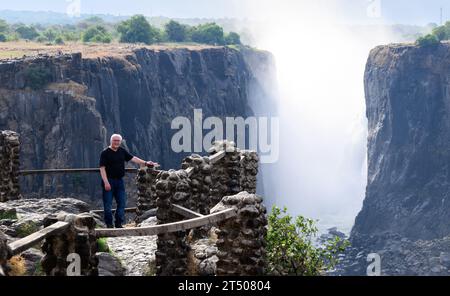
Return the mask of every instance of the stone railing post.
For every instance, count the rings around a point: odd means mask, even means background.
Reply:
[[[241,170],[240,165],[240,153],[234,142],[225,140],[223,141],[218,141],[214,142],[212,147],[208,151],[210,155],[212,155],[218,152],[225,150],[226,154],[223,158],[213,165],[211,174],[212,180],[212,184],[210,194],[210,208],[216,205],[224,196],[236,194],[241,191],[240,184],[240,174]]]
[[[218,275],[263,275],[265,271],[265,239],[267,220],[265,215],[266,211],[261,198],[254,194],[250,194],[246,192],[240,192],[239,194],[224,197],[210,212],[213,213],[232,207],[236,208],[238,212],[237,216],[218,223],[218,237],[217,244],[218,250],[217,254],[218,258],[216,273]]]
[[[190,198],[188,202],[187,207],[192,210],[205,215],[209,214],[209,196],[210,188],[212,183],[211,174],[211,167],[210,162],[208,157],[203,157],[197,154],[192,155],[187,157],[183,160],[182,169],[192,168],[193,172],[190,177],[190,185],[192,192],[192,198]]]
[[[19,135],[12,131],[1,131],[0,136],[0,202],[4,202],[10,200],[18,199],[22,196],[20,194],[19,183],[19,165],[20,167],[19,158]]]
[[[7,275],[6,264],[7,261],[12,255],[11,249],[9,247],[7,243],[7,239],[5,235],[1,232],[0,233],[0,276],[4,276]]]
[[[96,255],[97,249],[97,238],[95,235],[95,220],[91,214],[81,214],[77,215],[71,214],[60,214],[57,216],[49,216],[44,219],[44,228],[59,221],[64,221],[70,223],[69,229],[60,234],[51,236],[46,239],[43,244],[42,249],[45,254],[41,261],[41,266],[46,275],[53,276],[68,276],[67,269],[70,263],[67,255],[75,253],[79,255],[81,260],[81,275],[86,276],[94,276],[98,275],[98,259]]]
[[[257,182],[258,166],[259,159],[258,155],[256,151],[245,150],[241,150],[240,153],[241,158],[240,163],[241,169],[240,182],[241,190],[250,193],[256,193]]]
[[[141,216],[148,210],[156,208],[155,184],[158,171],[151,167],[144,167],[139,169],[136,177],[136,181],[138,193],[137,206],[137,217]]]
[[[161,171],[157,176],[155,188],[157,211],[157,216],[158,224],[164,224],[181,220],[179,216],[172,211],[172,202],[186,207],[191,195],[191,189],[189,183],[189,178],[184,170],[175,171],[174,169],[167,171]],[[187,275],[187,256],[189,249],[186,239],[186,231],[178,231],[178,232],[158,234],[157,249],[155,254],[156,260],[156,275]]]

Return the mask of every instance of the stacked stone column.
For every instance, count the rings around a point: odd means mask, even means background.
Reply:
[[[240,161],[241,169],[240,182],[241,190],[250,193],[256,193],[258,166],[259,158],[256,151],[245,150],[241,150],[240,153],[241,157]]]
[[[211,213],[219,212],[228,208],[235,208],[237,211],[237,216],[218,223],[219,230],[217,231],[218,237],[217,243],[218,250],[217,254],[218,258],[216,273],[218,275],[232,275],[236,276],[247,275],[263,275],[265,268],[265,239],[267,220],[265,215],[266,211],[261,198],[254,194],[250,194],[246,192],[240,192],[239,194],[225,197],[211,211]]]
[[[141,216],[148,210],[156,208],[155,184],[156,178],[159,172],[152,167],[139,168],[136,178],[137,189],[138,193],[137,206],[137,216]]]
[[[209,214],[209,198],[210,188],[212,183],[211,174],[211,168],[210,161],[208,157],[204,157],[194,154],[183,159],[182,168],[183,169],[193,168],[193,172],[190,176],[190,185],[192,192],[192,196],[187,203],[187,207],[192,210],[205,215]]]
[[[191,197],[190,181],[185,171],[181,170],[177,171],[173,170],[168,171],[161,171],[157,176],[155,188],[157,211],[157,216],[158,224],[165,224],[182,220],[182,217],[172,211],[172,202],[186,207]],[[179,231],[177,232],[158,234],[157,249],[155,254],[156,260],[156,275],[187,275],[187,256],[189,249],[186,239],[186,231]]]
[[[8,200],[20,199],[19,178],[18,180],[19,172],[19,135],[12,131],[1,131],[0,136],[0,164],[1,168],[0,171],[0,202],[4,202]]]
[[[88,214],[72,215],[74,214],[61,214],[57,216],[50,215],[44,219],[44,228],[59,221],[64,221],[70,223],[70,227],[60,234],[54,235],[47,238],[42,245],[42,249],[45,254],[41,261],[42,268],[46,275],[53,276],[66,276],[68,267],[70,263],[67,260],[69,254],[74,253],[79,254],[81,261],[81,275],[86,276],[94,276],[98,275],[98,258],[96,257],[97,247],[97,238],[95,235],[95,220],[92,215]]]
[[[211,177],[212,177],[212,184],[210,194],[210,208],[217,204],[224,196],[236,194],[241,191],[240,184],[240,175],[241,171],[240,164],[240,152],[233,141],[223,140],[225,141],[216,141],[208,152],[211,156],[221,151],[225,151],[226,153],[222,159],[213,165]]]

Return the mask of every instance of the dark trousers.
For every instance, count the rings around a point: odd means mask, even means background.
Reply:
[[[117,179],[107,178],[111,186],[111,191],[105,191],[103,180],[102,183],[103,194],[104,214],[104,220],[107,226],[113,226],[113,221],[112,208],[113,198],[115,199],[117,206],[115,213],[115,223],[114,223],[116,227],[122,226],[125,221],[125,216],[126,196],[124,183],[123,179]]]

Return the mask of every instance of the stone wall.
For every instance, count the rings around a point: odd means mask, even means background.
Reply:
[[[228,208],[236,208],[238,215],[235,217],[218,223],[218,239],[217,244],[218,250],[217,255],[219,259],[217,263],[216,275],[263,275],[265,270],[265,238],[267,221],[266,216],[266,208],[262,203],[262,199],[254,194],[250,194],[244,191],[236,195],[224,197],[211,211],[211,213],[219,212]]]
[[[18,175],[19,177],[19,135],[12,131],[1,131],[0,136],[0,202],[4,202],[10,200],[18,199],[21,197],[20,192]]]
[[[172,203],[176,203],[182,206],[186,206],[191,197],[191,190],[187,173],[183,170],[177,171],[173,170],[161,171],[156,178],[155,193],[156,195],[157,215],[158,224],[164,224],[182,220],[182,217],[172,211]],[[178,232],[158,234],[157,249],[155,254],[156,262],[156,275],[187,275],[187,256],[189,249],[186,239],[186,231],[178,231]]]
[[[97,238],[95,235],[95,220],[91,214],[81,214],[77,215],[71,214],[61,214],[57,216],[49,215],[44,221],[44,228],[59,221],[70,222],[69,228],[60,234],[47,237],[42,246],[42,249],[45,255],[41,261],[42,268],[46,275],[53,276],[66,276],[68,267],[70,263],[67,260],[69,254],[74,253],[79,254],[81,261],[81,275],[86,276],[94,276],[98,275],[98,259],[96,255],[97,249]]]

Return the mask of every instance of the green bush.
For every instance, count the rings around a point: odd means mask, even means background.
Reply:
[[[171,21],[166,24],[165,23],[164,29],[165,27],[165,32],[167,35],[167,39],[168,41],[177,42],[182,42],[187,41],[187,35],[188,29],[186,25],[183,25],[175,21],[171,20]]]
[[[440,44],[440,40],[435,35],[429,34],[428,35],[418,38],[416,42],[419,46],[424,47],[434,47]]]
[[[11,219],[15,220],[18,219],[17,214],[15,209],[8,210],[4,209],[6,210],[0,210],[0,220],[7,219]]]
[[[54,43],[60,45],[64,44],[64,40],[63,39],[61,36],[59,36],[55,38]]]
[[[15,30],[19,35],[21,38],[29,40],[32,40],[39,36],[39,34],[34,26],[29,26],[21,25]]]
[[[1,19],[0,20],[0,33],[7,33],[9,30],[9,26],[7,22],[5,20]]]
[[[82,38],[83,42],[91,42],[106,43],[110,43],[112,39],[110,34],[107,32],[106,28],[100,25],[96,25],[98,26],[93,26],[88,28],[83,34]]]
[[[140,43],[151,44],[157,42],[159,37],[159,33],[158,30],[151,26],[143,15],[135,15],[129,19],[120,23],[117,28],[117,30],[120,34],[120,42],[131,43]]]
[[[7,37],[4,35],[6,34],[0,33],[0,42],[6,42],[7,41]]]
[[[318,231],[313,220],[298,216],[295,220],[287,213],[287,209],[280,210],[280,208],[274,206],[268,218],[268,229],[266,237],[267,247],[268,273],[274,275],[287,275],[310,276],[321,275],[326,271],[332,269],[338,262],[338,254],[344,251],[349,244],[347,240],[343,240],[338,237],[325,243],[324,246],[315,246],[313,240]]]
[[[191,40],[198,43],[202,43],[214,45],[224,45],[225,43],[223,29],[215,23],[205,23],[207,24],[202,24],[192,28],[191,33]]]
[[[26,71],[25,73],[26,85],[33,89],[38,90],[36,89],[41,89],[50,82],[51,78],[51,74],[49,70],[43,66],[41,65],[30,65]]]
[[[240,35],[234,32],[231,32],[225,36],[225,44],[230,45],[239,45],[241,44]]]
[[[16,230],[18,237],[22,238],[27,236],[39,230],[39,226],[33,221],[25,221],[27,222],[22,222],[16,229]]]
[[[109,246],[108,246],[106,238],[98,238],[97,241],[97,251],[100,252],[104,252],[111,253]]]

